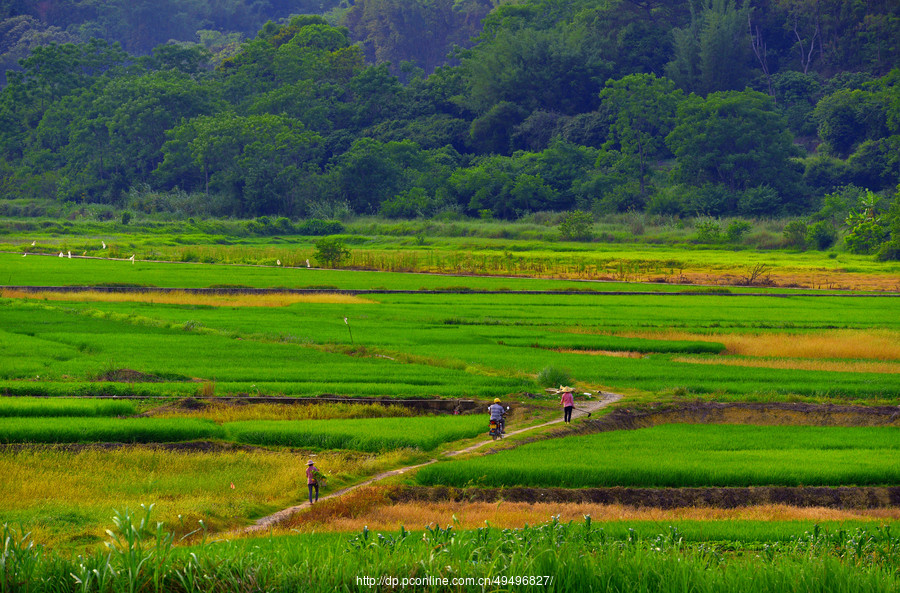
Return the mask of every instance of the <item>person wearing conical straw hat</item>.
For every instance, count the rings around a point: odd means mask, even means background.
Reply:
[[[560,403],[563,407],[564,413],[564,423],[571,423],[571,418],[574,407],[574,388],[566,386],[560,386],[558,391],[561,395]]]
[[[313,496],[313,491],[315,491],[315,502],[318,502],[319,490],[319,485],[318,478],[319,470],[315,466],[313,461],[309,460],[307,463],[307,468],[306,473],[308,481],[309,501],[311,505],[314,503]]]

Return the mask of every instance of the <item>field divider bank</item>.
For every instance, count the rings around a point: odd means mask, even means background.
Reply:
[[[363,487],[373,484],[386,478],[410,472],[438,462],[440,458],[435,458],[426,462],[399,468],[378,474],[360,482],[319,498],[319,502],[337,498]],[[259,519],[252,525],[245,528],[241,533],[247,534],[258,533],[271,529],[284,522],[294,515],[313,506],[308,502],[304,502]],[[582,404],[573,414],[573,420],[581,417],[612,404],[622,399],[620,394],[605,392],[598,392],[604,398],[599,401]],[[492,440],[485,440],[460,450],[442,452],[441,458],[450,458],[460,455],[473,452],[489,444],[497,444]],[[562,417],[548,422],[508,432],[506,437],[527,433],[542,428],[562,423]]]
[[[788,298],[795,297],[900,298],[900,292],[839,292],[829,291],[803,292],[799,289],[795,292],[736,292],[729,290],[717,290],[715,285],[704,286],[690,285],[692,289],[677,291],[646,291],[596,290],[592,288],[563,288],[551,290],[483,289],[400,289],[377,288],[373,289],[344,289],[336,287],[318,288],[308,288],[202,287],[115,286],[97,285],[68,285],[62,286],[6,285],[0,287],[0,292],[77,294],[81,293],[142,294],[162,293],[168,294],[213,295],[225,296],[232,295],[268,295],[285,294],[308,295],[330,294],[351,296],[374,295],[527,295],[558,295],[573,294],[591,296],[670,296],[709,297],[765,297]],[[585,281],[581,282],[603,284],[608,280]]]

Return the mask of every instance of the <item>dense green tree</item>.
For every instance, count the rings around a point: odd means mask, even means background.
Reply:
[[[241,116],[226,112],[211,116],[202,116],[186,121],[172,130],[162,150],[164,157],[156,171],[157,179],[174,186],[189,180],[199,181],[206,192],[220,192],[240,200],[243,214],[292,214],[306,196],[302,193],[308,177],[318,172],[322,153],[322,138],[304,127],[299,121],[283,116],[269,114]],[[186,189],[199,189],[182,185]]]
[[[665,139],[674,126],[677,107],[684,95],[670,80],[657,78],[651,74],[633,74],[619,80],[607,80],[606,87],[600,94],[601,101],[615,116],[610,129],[610,138],[604,148],[617,150],[623,157],[635,159],[640,193],[646,195],[646,176],[652,160],[665,155],[667,151]]]
[[[493,0],[397,0],[357,0],[344,17],[344,21],[351,30],[355,39],[360,40],[370,62],[392,64],[394,73],[400,75],[400,64],[404,62],[415,63],[429,73],[446,61],[448,53],[452,47],[465,45],[478,31],[481,19],[497,3]]]
[[[666,70],[667,75],[683,89],[703,94],[718,91],[742,89],[749,78],[751,61],[748,27],[750,4],[744,0],[741,7],[737,7],[734,0],[694,0],[690,3],[692,14],[691,23],[686,27],[673,29],[674,55]]]
[[[347,152],[334,158],[329,164],[329,171],[334,197],[348,202],[356,213],[377,213],[380,203],[408,188],[406,169],[415,167],[421,156],[421,149],[410,141],[381,143],[370,138],[362,138],[355,141]]]
[[[524,108],[514,103],[506,101],[501,101],[492,106],[488,111],[473,121],[470,127],[469,133],[472,144],[483,153],[509,154],[511,150],[511,138],[515,130],[525,119],[527,112]]]
[[[887,97],[861,90],[841,90],[822,98],[816,106],[813,116],[817,123],[819,136],[826,144],[829,151],[842,158],[846,158],[858,144],[867,139],[883,138],[887,133],[886,123]]]
[[[679,181],[700,187],[710,183],[723,185],[738,198],[736,193],[767,182],[777,190],[782,202],[791,203],[797,208],[802,197],[797,186],[800,176],[797,168],[791,159],[798,153],[792,142],[792,137],[772,98],[757,91],[711,93],[706,99],[693,95],[679,105],[677,125],[665,140],[678,161],[674,173]],[[778,211],[779,204],[772,204],[771,213]]]
[[[500,102],[514,103],[530,111],[539,109],[566,114],[575,114],[593,110],[598,104],[596,97],[601,87],[601,81],[606,79],[612,70],[610,63],[600,55],[595,47],[575,31],[561,27],[553,30],[524,29],[516,31],[500,30],[493,38],[461,55],[461,68],[468,87],[463,101],[466,106],[477,113],[485,113]]]
[[[36,48],[54,43],[59,44],[74,43],[78,41],[74,36],[57,27],[50,26],[29,15],[19,14],[5,18],[0,15],[0,87],[6,82],[3,73],[9,70],[17,70],[19,61],[27,57]]]

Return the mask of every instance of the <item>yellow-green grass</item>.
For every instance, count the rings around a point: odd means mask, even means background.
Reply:
[[[194,530],[202,518],[213,532],[249,524],[252,519],[302,501],[307,496],[305,470],[310,453],[260,450],[217,451],[191,450],[176,451],[153,447],[128,447],[109,450],[91,447],[80,449],[45,447],[24,449],[0,449],[0,524],[23,525],[37,541],[55,546],[93,546],[100,542],[115,510],[138,509],[141,504],[156,504],[156,518],[181,535]],[[377,455],[343,452],[323,452],[314,457],[319,468],[330,477],[325,494],[364,476],[420,460],[420,454],[406,449]]]

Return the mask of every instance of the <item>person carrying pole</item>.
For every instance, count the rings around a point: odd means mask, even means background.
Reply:
[[[571,423],[572,412],[574,408],[574,388],[566,386],[560,386],[558,391],[561,395],[560,403],[563,407],[564,415],[564,423]]]

